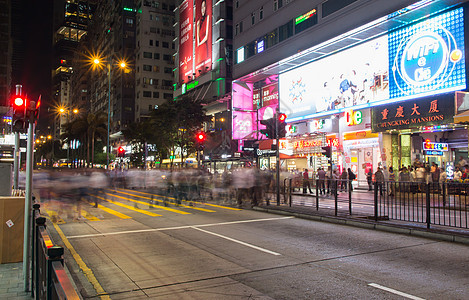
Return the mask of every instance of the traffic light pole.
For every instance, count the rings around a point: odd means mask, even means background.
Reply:
[[[29,284],[30,272],[30,247],[31,243],[30,239],[31,225],[30,223],[31,219],[30,217],[32,200],[32,186],[33,164],[33,160],[34,132],[35,122],[29,119],[28,137],[27,141],[26,170],[25,200],[24,230],[23,257],[23,268],[24,286],[24,290],[28,292],[30,289]]]
[[[278,111],[277,109],[275,116],[275,125],[276,145],[276,170],[277,192],[276,190],[277,196],[277,206],[281,205],[280,204],[280,166],[279,147],[279,136],[278,115]]]
[[[14,182],[13,187],[16,191],[19,187],[18,181],[19,175],[19,170],[21,158],[20,143],[20,134],[19,132],[15,132],[15,139],[14,158]]]

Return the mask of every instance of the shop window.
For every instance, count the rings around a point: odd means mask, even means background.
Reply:
[[[292,20],[287,23],[279,27],[279,40],[280,42],[285,40],[290,37],[293,36],[293,20]]]

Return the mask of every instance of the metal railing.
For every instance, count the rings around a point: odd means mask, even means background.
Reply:
[[[388,181],[380,183],[372,182],[373,192],[362,190],[358,192],[353,190],[353,184],[347,180],[313,180],[296,182],[288,178],[283,181],[282,189],[285,203],[291,206],[307,206],[317,210],[332,210],[334,215],[349,215],[362,216],[376,220],[388,220],[388,219],[426,224],[427,228],[435,225],[469,229],[469,184],[448,182],[440,183],[410,182],[400,182]]]
[[[63,247],[54,244],[46,228],[46,219],[40,215],[40,204],[33,204],[32,221],[33,226],[32,235],[32,244],[33,248],[32,255],[32,296],[36,299],[45,299],[49,300],[62,299],[80,299],[64,269],[64,261],[63,257],[64,251]]]

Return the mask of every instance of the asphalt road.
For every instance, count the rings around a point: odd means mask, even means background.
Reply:
[[[108,191],[106,202],[103,197],[98,208],[84,202],[80,220],[74,221],[75,207],[50,202],[43,209],[57,222],[48,226],[54,241],[66,247],[66,263],[84,299],[244,299],[469,299],[469,248],[464,245],[384,232],[268,214],[247,209],[240,210],[227,206],[205,205],[197,203],[193,206],[166,207],[159,202],[149,206],[151,195],[128,190]]]

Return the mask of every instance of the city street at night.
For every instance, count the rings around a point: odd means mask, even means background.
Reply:
[[[56,223],[48,227],[55,241],[66,248],[67,266],[76,282],[78,290],[86,300],[106,295],[113,299],[142,299],[147,298],[170,299],[388,299],[464,299],[469,294],[467,279],[469,275],[467,246],[428,239],[268,214],[215,203],[201,203],[164,206],[158,202],[159,197],[146,192],[120,189],[106,191],[95,209],[92,203],[81,203],[82,215],[87,217],[79,220],[56,218]],[[44,203],[46,213],[54,214],[54,204]]]

